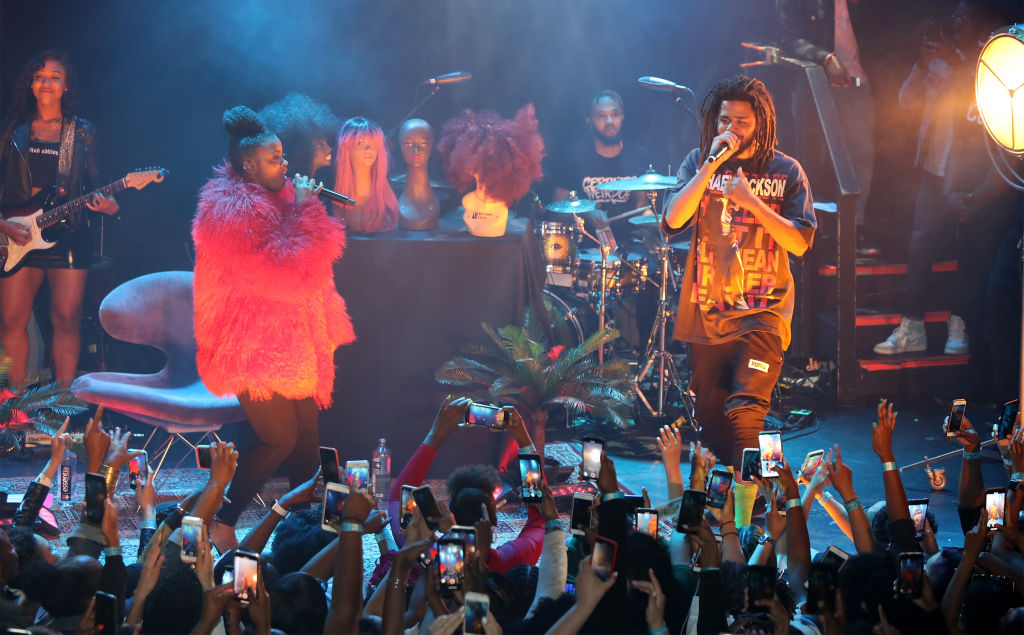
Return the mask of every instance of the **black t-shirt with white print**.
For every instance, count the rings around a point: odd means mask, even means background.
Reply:
[[[788,348],[791,338],[791,321],[795,302],[792,276],[789,265],[789,253],[775,241],[753,214],[722,195],[722,188],[741,166],[752,191],[776,213],[794,222],[810,245],[816,228],[812,197],[805,173],[797,161],[779,151],[775,151],[763,170],[756,170],[751,160],[728,160],[714,173],[689,224],[694,224],[694,236],[685,271],[674,335],[676,339],[697,343],[714,344],[733,340],[748,332],[765,331],[779,335],[784,349]],[[668,200],[688,183],[699,170],[700,151],[694,148],[679,168],[677,185],[670,190]],[[684,228],[670,229],[663,223],[662,227],[669,234],[680,233]]]
[[[649,164],[646,151],[641,145],[624,140],[622,149],[616,157],[606,158],[596,152],[592,138],[571,147],[561,174],[556,185],[567,190],[576,191],[578,197],[595,200],[600,208],[610,217],[632,209],[631,198],[632,192],[595,189],[598,184],[625,178],[638,177],[645,173]]]

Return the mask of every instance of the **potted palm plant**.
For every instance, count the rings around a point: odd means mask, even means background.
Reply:
[[[19,453],[22,448],[22,440],[25,434],[34,433],[53,435],[59,430],[65,417],[80,413],[87,409],[87,404],[73,396],[68,388],[55,382],[48,382],[49,377],[45,375],[30,378],[20,390],[14,391],[5,385],[11,360],[0,351],[0,453]]]
[[[607,327],[596,332],[578,346],[569,348],[561,345],[552,346],[527,309],[522,324],[504,326],[496,331],[486,324],[481,324],[488,339],[468,344],[435,372],[435,379],[441,383],[462,388],[467,395],[477,400],[488,399],[496,404],[515,406],[526,421],[536,447],[543,452],[548,411],[555,406],[565,406],[572,414],[585,412],[595,418],[620,426],[629,425],[633,408],[632,387],[629,362],[615,358],[598,364],[596,350],[620,337],[618,331]]]

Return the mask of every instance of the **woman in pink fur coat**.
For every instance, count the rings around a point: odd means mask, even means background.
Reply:
[[[229,164],[216,169],[214,177],[202,189],[192,232],[196,248],[194,295],[198,370],[207,388],[217,395],[236,394],[259,442],[243,454],[227,495],[231,502],[221,507],[211,529],[211,537],[221,551],[237,544],[233,528],[242,510],[282,462],[286,462],[292,488],[310,478],[318,460],[318,409],[330,405],[335,371],[333,358],[335,349],[356,339],[343,300],[336,291],[333,278],[333,262],[341,257],[345,239],[341,224],[328,216],[316,194],[322,186],[299,174],[290,183],[287,178],[288,164],[277,136],[267,131],[253,110],[240,106],[224,113],[224,124],[229,136]]]

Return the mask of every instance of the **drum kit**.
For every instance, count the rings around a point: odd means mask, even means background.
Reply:
[[[651,167],[645,175],[597,184],[597,189],[624,192],[643,192],[649,204],[608,219],[593,200],[578,197],[572,191],[568,200],[553,202],[544,207],[559,220],[547,220],[535,224],[535,231],[542,246],[546,272],[545,294],[556,328],[556,334],[569,335],[576,344],[608,323],[608,309],[612,302],[638,296],[648,283],[658,289],[658,310],[634,381],[637,397],[654,417],[665,417],[666,397],[671,386],[677,389],[687,413],[692,413],[692,404],[679,376],[671,354],[666,351],[666,326],[673,315],[689,245],[681,241],[670,243],[661,230],[661,216],[657,213],[660,194],[676,184],[676,177],[657,174]],[[617,249],[609,224],[624,219],[642,231],[647,248],[643,254],[628,253],[626,249]],[[653,371],[657,373],[654,382],[657,386],[656,408],[639,387]],[[588,232],[586,218],[591,220],[597,237]],[[593,245],[587,249],[579,247],[585,238]],[[603,362],[605,352],[603,346],[598,352],[599,362]]]

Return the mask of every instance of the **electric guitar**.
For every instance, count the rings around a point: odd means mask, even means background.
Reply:
[[[0,231],[0,265],[4,274],[9,273],[16,268],[28,253],[35,250],[52,248],[56,243],[45,240],[42,235],[43,230],[67,219],[87,208],[86,204],[96,193],[108,197],[130,188],[140,190],[155,182],[162,182],[169,171],[158,167],[130,172],[123,178],[97,190],[59,205],[47,208],[54,200],[54,192],[45,190],[38,194],[24,207],[6,213],[6,220],[30,229],[30,240],[23,245],[19,245],[6,234]]]

